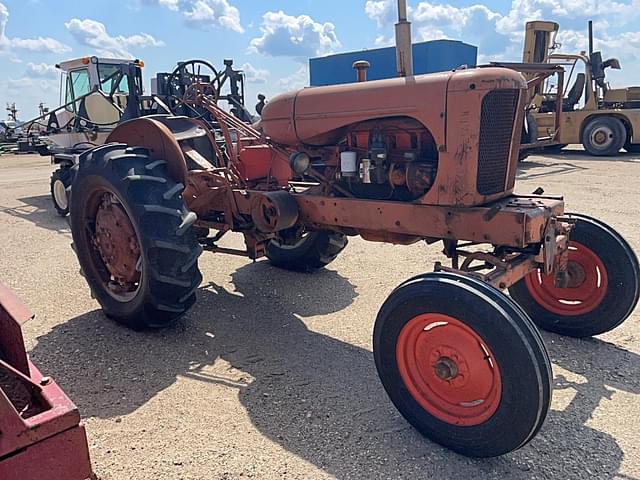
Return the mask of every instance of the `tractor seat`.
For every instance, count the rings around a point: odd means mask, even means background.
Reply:
[[[573,111],[582,96],[583,95],[586,83],[586,75],[583,73],[578,73],[576,80],[574,84],[569,92],[567,96],[563,101],[563,111]]]

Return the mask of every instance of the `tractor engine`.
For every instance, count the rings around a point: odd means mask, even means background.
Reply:
[[[425,195],[433,183],[437,169],[438,154],[434,139],[419,122],[406,118],[366,121],[350,128],[341,147],[339,168],[335,172],[335,178],[340,186],[358,198],[407,201],[416,199]]]
[[[291,151],[306,153],[312,160],[311,165],[324,174],[324,179],[334,185],[337,197],[347,194],[356,198],[401,201],[412,201],[428,204],[460,206],[477,206],[511,195],[514,187],[524,109],[522,103],[527,84],[519,73],[504,68],[481,68],[435,74],[334,86],[309,88],[275,97],[264,109],[258,129],[273,142]]]

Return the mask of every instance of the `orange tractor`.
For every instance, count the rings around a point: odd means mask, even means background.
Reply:
[[[166,327],[192,307],[202,278],[197,263],[202,250],[269,259],[275,267],[311,272],[329,264],[346,247],[349,236],[403,245],[442,242],[450,265],[436,264],[435,272],[415,277],[398,286],[381,307],[374,328],[374,357],[383,386],[402,415],[425,436],[463,454],[481,457],[501,455],[526,445],[541,428],[551,402],[551,365],[538,327],[576,337],[598,335],[619,326],[631,313],[639,298],[638,261],[630,246],[612,228],[588,216],[565,213],[563,197],[514,194],[527,84],[520,73],[501,68],[485,68],[307,89],[278,96],[263,108],[261,121],[251,127],[217,106],[214,87],[194,80],[182,101],[210,113],[209,119],[165,116],[138,118],[117,126],[105,145],[81,154],[71,193],[71,223],[75,250],[86,280],[107,316],[133,329]],[[237,251],[217,245],[227,232],[243,233],[247,248]]]

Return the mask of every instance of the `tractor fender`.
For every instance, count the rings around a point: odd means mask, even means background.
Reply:
[[[173,179],[186,185],[186,180],[188,168],[185,153],[190,147],[186,144],[190,140],[199,139],[209,146],[206,157],[213,149],[211,136],[203,123],[191,118],[165,115],[153,115],[127,121],[116,127],[107,139],[107,143],[122,143],[132,147],[145,147],[149,149],[153,160],[166,160],[169,173]]]

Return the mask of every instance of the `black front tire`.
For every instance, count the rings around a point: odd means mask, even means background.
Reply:
[[[405,418],[425,436],[461,454],[477,457],[490,457],[502,455],[526,445],[539,431],[549,410],[552,391],[551,382],[552,376],[549,358],[539,333],[527,315],[507,297],[492,287],[472,278],[446,273],[435,273],[420,276],[405,282],[392,293],[379,312],[374,329],[374,357],[380,378],[391,400]],[[485,353],[484,360],[496,365],[501,379],[500,400],[493,414],[479,423],[469,425],[446,420],[424,408],[403,379],[398,358],[403,355],[398,346],[405,327],[424,314],[445,315],[458,320],[473,330],[492,354]],[[442,327],[436,324],[418,330],[420,335],[427,335]],[[456,348],[456,339],[453,334],[444,345]]]
[[[591,119],[586,125],[583,130],[582,137],[582,143],[586,151],[593,156],[613,156],[618,154],[624,145],[627,137],[626,129],[622,121],[617,118],[609,116],[601,116]]]
[[[72,169],[69,167],[61,167],[52,174],[50,181],[50,191],[53,204],[55,209],[60,216],[64,217],[69,214],[69,206],[70,202],[69,197],[70,190],[74,175]]]
[[[312,272],[325,267],[333,261],[347,247],[348,239],[344,234],[325,230],[309,232],[301,236],[298,240],[288,244],[274,240],[267,245],[267,256],[272,265],[283,269],[302,272]]]
[[[570,233],[571,247],[584,246],[590,250],[604,267],[606,275],[606,287],[603,281],[604,273],[598,271],[600,286],[592,295],[601,295],[602,299],[589,310],[586,303],[584,309],[580,309],[580,303],[572,302],[574,295],[571,288],[554,290],[547,288],[547,292],[565,293],[566,298],[560,299],[556,302],[547,295],[542,296],[538,286],[542,277],[536,272],[518,282],[509,288],[510,295],[531,317],[540,328],[563,335],[581,338],[602,334],[612,330],[624,322],[631,314],[637,305],[640,295],[640,264],[630,245],[612,228],[600,221],[584,215],[569,214],[568,217],[578,220]],[[581,266],[582,271],[588,274],[593,268]],[[570,249],[570,264],[573,253]],[[591,300],[587,297],[585,303]]]
[[[106,315],[124,325],[135,330],[168,326],[184,314],[195,302],[195,292],[202,279],[198,266],[198,258],[202,250],[196,238],[193,227],[196,216],[186,208],[182,196],[184,186],[171,178],[164,161],[151,159],[148,150],[141,148],[130,148],[125,145],[111,144],[96,149],[82,156],[71,198],[71,225],[75,251],[87,282]],[[127,297],[114,294],[109,277],[110,273],[95,245],[95,234],[96,196],[106,192],[119,200],[118,206],[124,209],[137,237],[140,252],[139,263],[135,268],[142,268],[137,289]]]

